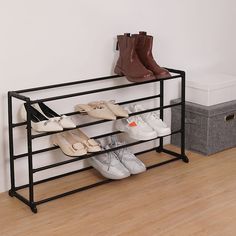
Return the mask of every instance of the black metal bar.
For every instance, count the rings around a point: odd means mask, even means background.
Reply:
[[[96,78],[86,80],[82,80],[70,82],[63,83],[50,85],[46,86],[44,86],[32,88],[20,90],[14,91],[17,93],[25,93],[37,91],[49,89],[61,87],[76,85],[85,83],[89,83],[99,81],[111,79],[114,79],[119,78],[124,76],[115,75],[111,75],[113,76],[109,76]]]
[[[32,152],[32,155],[40,154],[41,153],[55,150],[59,148],[60,147],[54,146],[52,147],[50,147],[42,149],[37,150]],[[97,139],[98,139],[113,135],[116,135],[122,132],[118,131],[115,131],[113,132],[100,135],[98,135],[90,138]],[[22,158],[28,156],[28,153],[24,153],[22,154],[16,155],[15,154],[14,159],[16,159]],[[80,160],[84,159],[86,158],[83,158]],[[178,104],[173,104],[176,105]],[[174,133],[176,133],[175,131]]]
[[[172,159],[165,161],[155,164],[152,165],[147,167],[147,169],[151,169],[157,167],[170,163],[181,159],[182,158],[172,158]]]
[[[60,178],[75,174],[92,169],[94,168],[90,166],[85,168],[84,168],[74,171],[66,173],[59,175],[58,175],[45,179],[34,182],[34,185],[36,185],[46,182],[54,180]],[[141,155],[148,152],[156,150],[156,147],[148,149],[147,149],[140,152],[134,153],[136,156]],[[16,191],[29,187],[29,184],[25,184],[27,185],[24,185],[16,187]]]
[[[13,128],[21,126],[27,125],[27,122],[20,122],[18,123],[13,123],[12,126]]]
[[[58,146],[54,146],[52,147],[46,148],[37,150],[32,152],[32,155],[40,154],[41,153],[51,151],[58,149],[60,148]],[[115,135],[121,133],[120,131],[114,131],[116,132],[107,133],[109,134],[104,134],[92,137],[90,138],[97,139],[105,137],[112,135]],[[14,159],[16,159],[22,158],[28,156],[28,153],[24,153],[22,154],[16,155],[15,154]],[[83,157],[82,159],[84,159]]]
[[[36,205],[39,205],[50,201],[64,197],[75,193],[90,189],[91,188],[99,186],[113,181],[112,179],[106,179],[104,180],[99,182],[86,186],[73,190],[51,197],[35,202]]]
[[[46,182],[54,180],[60,178],[75,174],[92,169],[94,168],[90,166],[88,167],[86,167],[75,171],[69,172],[62,174],[58,175],[45,179],[34,182],[34,185],[36,185]],[[148,152],[156,150],[156,147],[148,149],[147,149],[140,152],[134,153],[134,155],[139,156],[137,155],[141,155]],[[16,191],[29,187],[29,184],[24,184],[26,185],[18,186],[16,187]]]
[[[183,73],[184,71],[170,68],[165,67],[165,70],[166,68],[169,72],[179,74]]]
[[[170,155],[175,156],[182,159],[182,155],[173,151],[163,148],[162,151],[163,152]]]
[[[147,100],[159,98],[160,96],[160,94],[157,95],[151,96],[150,96],[137,99],[127,101],[123,102],[120,102],[117,104],[121,105],[125,105],[130,103],[134,103]]]
[[[164,118],[164,108],[165,110],[164,105],[164,82],[162,79],[160,82],[160,119],[163,120]],[[157,149],[158,152],[161,152],[163,148],[163,138],[160,138],[159,143],[159,147]]]
[[[75,193],[87,190],[92,188],[95,187],[105,184],[115,181],[115,180],[110,179],[106,179],[99,182],[89,185],[73,190],[67,192],[51,197],[35,202],[36,205],[39,205],[50,201],[64,197]],[[178,160],[181,158],[175,158],[155,164],[147,167],[147,169],[151,169],[157,167],[173,162]]]
[[[93,153],[88,154],[83,156],[78,157],[68,160],[56,163],[41,167],[37,168],[32,171],[35,173],[41,171],[42,171],[53,168],[63,165],[78,161],[92,157],[98,155],[106,153],[113,151],[115,151],[124,148],[137,145],[143,143],[158,139],[161,137],[157,137],[157,138],[149,140],[141,140],[130,143],[120,146],[112,148],[108,150],[103,150],[99,152]],[[168,135],[162,137],[165,137],[181,132],[179,131],[175,131]],[[106,134],[106,136],[110,136],[114,134],[110,133],[108,134]]]
[[[131,143],[117,147],[109,149],[110,150],[103,150],[99,152],[87,154],[87,155],[76,157],[72,159],[48,165],[37,168],[36,168],[32,171],[35,173],[41,171],[42,171],[53,168],[63,165],[78,161],[82,160],[98,155],[121,149],[122,148],[128,147],[139,144],[144,142],[146,141],[137,141],[133,143]]]
[[[110,120],[98,120],[96,121],[95,121],[79,125],[75,128],[73,129],[81,128],[85,127],[99,124],[107,122],[110,122]],[[148,109],[143,111],[135,112],[128,115],[130,116],[134,116],[150,112],[159,110],[161,109],[160,107],[156,107],[157,108]],[[42,133],[34,135],[32,135],[32,137],[33,139],[42,137],[57,133],[63,132],[65,131],[57,131],[59,132],[54,132]],[[172,108],[171,107],[182,105],[180,104],[182,103],[175,103],[177,104],[172,104],[164,106],[163,107],[162,109]],[[116,118],[119,119],[123,119],[121,118]],[[72,130],[71,128],[70,130]]]
[[[142,154],[156,150],[156,147],[153,148],[147,149],[146,149],[142,151],[134,153],[136,155],[134,156],[142,155]]]
[[[159,95],[153,95],[155,96],[150,96],[137,99],[130,100],[122,102],[116,103],[120,105],[125,105],[130,103],[134,103],[147,100],[158,98],[161,96]],[[80,114],[82,113],[80,112],[75,111],[77,112],[73,112],[62,114],[63,115],[70,116]],[[22,126],[28,124],[25,122],[19,122],[21,123],[17,123],[13,124],[13,128],[16,127]],[[101,120],[96,122],[101,123],[106,122],[106,120],[105,120]]]
[[[107,122],[110,122],[110,120],[99,120],[95,121],[82,124],[79,125],[75,128],[74,129],[86,127],[89,126],[100,124]],[[64,131],[52,132],[42,133],[34,135],[32,135],[32,138],[38,138],[46,136],[53,134],[63,132],[67,130],[63,130]],[[160,108],[159,107],[151,109],[150,109],[138,112],[136,112],[128,115],[130,116],[141,115],[139,114],[147,113],[153,111],[160,110]],[[163,109],[171,108],[172,107],[181,105],[181,102],[179,103],[168,105],[163,107]],[[18,123],[13,125],[14,127],[24,125],[26,124],[26,122]],[[117,120],[120,119],[122,119],[122,117],[118,117]],[[68,130],[72,130],[73,129],[68,129]],[[158,96],[159,98],[159,95],[155,95]]]
[[[32,155],[40,154],[41,153],[50,151],[55,150],[59,148],[58,146],[55,146],[47,148],[36,150],[37,151],[32,151]],[[24,154],[15,155],[14,158],[15,159],[24,158],[22,157],[27,157],[28,155],[28,153],[22,153]]]
[[[55,88],[67,86],[77,85],[79,84],[88,83],[105,80],[114,79],[119,78],[124,76],[114,75],[113,75],[111,76],[101,77],[92,79],[75,81],[71,82],[63,83],[59,84],[55,84],[51,85],[38,87],[26,89],[13,91],[14,92],[19,94],[22,93],[26,93],[30,92],[43,90]],[[167,78],[161,79],[164,80],[169,80],[174,79],[180,77],[180,73],[183,72],[179,70],[175,70],[173,69],[167,68],[169,71],[175,73],[179,75],[177,75],[171,76]],[[153,80],[150,82],[155,82],[160,80]],[[137,85],[140,83],[134,83]]]
[[[31,207],[31,204],[30,203],[26,198],[19,194],[20,193],[15,192],[14,195],[15,197],[30,207]]]
[[[13,124],[12,117],[12,96],[11,92],[8,92],[8,121],[9,139],[9,145],[10,163],[10,171],[11,185],[11,189],[10,191],[14,193],[15,191],[15,176],[14,159],[14,144],[13,131],[12,122]]]
[[[185,156],[185,72],[182,72],[181,75],[181,155],[184,156]]]
[[[26,102],[28,99],[29,101],[29,97],[27,97],[18,93],[19,92],[14,91],[10,91],[11,95],[16,98],[17,98]]]
[[[83,168],[75,171],[69,172],[62,174],[58,175],[48,178],[44,179],[34,182],[34,185],[36,185],[47,182],[51,181],[64,177],[75,174],[86,171],[94,168],[90,166],[89,167]],[[29,184],[27,184],[20,186],[16,187],[16,191],[20,190],[21,189],[28,188],[29,186]]]
[[[42,201],[35,202],[35,205],[37,205],[60,198],[65,196],[70,195],[74,193],[86,190],[91,188],[97,186],[114,181],[112,180],[107,180],[107,179],[100,182],[90,185],[67,192],[56,196],[41,200]],[[66,173],[41,180],[35,182],[34,185],[36,185],[51,181],[64,177],[88,170],[93,169],[93,167],[87,167],[85,168],[71,172]],[[178,158],[174,158],[169,160],[158,163],[147,167],[147,169],[151,169],[155,167],[161,166],[168,163],[181,159],[179,156]],[[152,149],[148,149],[141,152],[135,153],[136,156],[148,152],[153,151],[157,148],[150,148]],[[16,189],[17,190],[23,189],[29,187],[29,184],[28,184],[16,187]],[[29,202],[20,195],[19,196],[25,200],[23,201],[25,204],[30,205]]]
[[[26,106],[27,120],[27,136],[28,154],[28,167],[29,185],[29,201],[31,205],[31,208],[34,204],[34,190],[33,181],[34,183],[33,176],[33,166],[32,149],[32,141],[31,124],[31,118],[30,105],[30,100],[29,98],[26,102]]]
[[[77,96],[81,96],[90,94],[103,92],[107,91],[114,90],[131,87],[136,86],[140,86],[144,84],[155,83],[153,82],[158,82],[161,80],[149,80],[151,81],[146,81],[138,83],[131,83],[120,85],[109,87],[98,89],[81,92],[69,94],[52,97],[44,98],[42,99],[32,100],[31,103],[32,104],[40,102],[46,102],[54,100],[64,99]],[[169,78],[164,79],[166,80],[178,78],[180,78],[180,75],[176,75]]]

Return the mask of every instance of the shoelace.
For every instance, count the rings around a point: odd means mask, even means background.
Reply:
[[[113,153],[112,152],[108,152],[108,160],[109,158],[108,165],[108,169],[107,169],[109,172],[112,161],[112,155],[116,157],[115,158],[119,161],[120,161],[118,157]]]
[[[117,138],[115,137],[111,136],[111,142],[110,146],[114,147],[118,147],[127,144],[124,142],[118,142]],[[129,151],[127,147],[125,147],[117,150],[119,156],[120,156],[122,157],[118,160],[122,161],[123,159],[123,157],[126,151],[127,154]]]

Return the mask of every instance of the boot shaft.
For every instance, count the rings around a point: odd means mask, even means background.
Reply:
[[[120,75],[126,75],[128,79],[128,80],[137,82],[140,81],[145,80],[154,79],[153,73],[146,68],[145,67],[141,62],[137,54],[136,48],[137,46],[137,40],[134,36],[133,38],[129,33],[125,33],[127,34],[117,36],[117,50],[119,50],[119,57],[116,64],[115,69],[115,73],[119,74]]]
[[[136,42],[136,49],[138,54],[141,54],[141,56],[152,55],[153,40],[153,36],[147,35],[146,32],[140,31],[139,34],[133,34],[132,37],[135,38]]]
[[[118,51],[119,49],[121,54],[123,51],[131,51],[135,49],[136,41],[135,43],[136,39],[132,37],[131,37],[129,33],[125,33],[124,35],[118,35],[117,38],[117,49]]]
[[[160,67],[156,62],[153,57],[152,51],[153,41],[153,36],[147,35],[147,33],[142,31],[138,33],[140,34],[133,34],[132,37],[134,37],[136,40],[136,47],[135,49],[140,60],[147,69],[151,70],[158,79],[167,77],[171,76],[168,71],[163,68]]]

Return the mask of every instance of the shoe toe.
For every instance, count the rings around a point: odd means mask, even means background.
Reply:
[[[88,152],[98,152],[102,150],[100,146],[89,146],[88,148]]]
[[[36,131],[41,132],[49,132],[62,131],[63,129],[57,122],[53,121],[43,121],[35,123],[33,127]]]
[[[123,163],[132,175],[133,174],[138,174],[146,171],[146,166],[137,158],[136,158],[131,161],[126,161]]]
[[[168,128],[161,128],[156,130],[158,135],[158,136],[162,136],[169,135],[171,132],[170,128],[166,127]]]
[[[63,129],[63,127],[56,122],[54,122],[50,121],[46,123],[45,126],[45,130],[49,132],[52,131],[50,132],[57,131],[62,131]]]
[[[171,77],[171,74],[169,73],[170,72],[164,69],[162,69],[156,73],[156,77],[159,79],[170,77]]]
[[[104,174],[102,175],[105,176],[106,178],[113,179],[122,179],[130,176],[130,172],[128,170],[126,171],[122,169],[118,169],[117,167],[109,167],[111,168],[106,168],[106,170],[100,173]]]
[[[60,125],[64,128],[76,128],[76,126],[72,120],[68,117],[62,117],[62,118],[59,122]]]
[[[153,139],[157,137],[157,135],[156,131],[152,130],[154,131],[146,132],[144,132],[143,135],[144,140],[146,140]]]

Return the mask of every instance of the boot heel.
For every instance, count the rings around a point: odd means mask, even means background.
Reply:
[[[124,73],[116,66],[114,70],[115,73],[120,76],[124,76]]]

